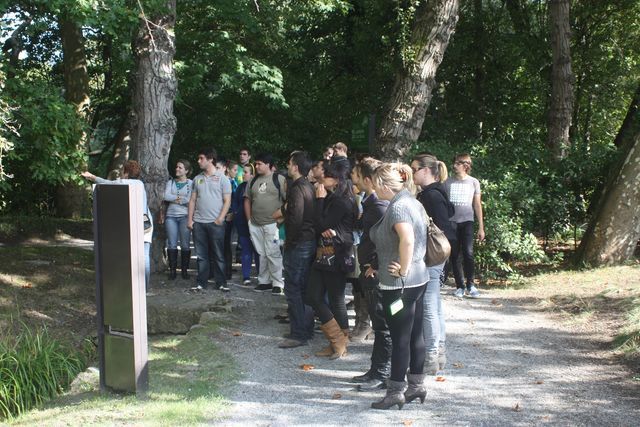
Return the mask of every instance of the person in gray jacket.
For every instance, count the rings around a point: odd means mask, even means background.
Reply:
[[[173,280],[177,277],[178,241],[181,249],[181,274],[183,279],[188,279],[188,271],[191,253],[190,251],[191,231],[187,226],[188,216],[188,207],[193,186],[193,181],[187,178],[191,172],[191,166],[189,162],[181,159],[177,161],[175,172],[176,177],[169,180],[165,186],[164,199],[166,207],[166,212],[160,219],[160,224],[164,223],[167,236],[167,253],[170,271],[168,279]]]
[[[369,276],[378,274],[383,306],[392,341],[391,370],[385,398],[370,405],[376,409],[388,409],[396,405],[401,409],[404,404],[418,398],[423,404],[426,394],[424,382],[425,343],[423,333],[423,298],[429,273],[424,261],[427,245],[427,228],[424,209],[421,203],[414,198],[414,188],[411,168],[407,165],[386,163],[375,170],[373,177],[373,183],[376,193],[381,200],[389,200],[389,205],[382,219],[371,228],[370,236],[378,255],[378,270],[371,268],[364,274]]]

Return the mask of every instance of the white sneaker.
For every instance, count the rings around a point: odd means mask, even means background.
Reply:
[[[455,292],[454,291],[454,296],[458,298],[463,298],[464,296],[464,289],[460,288],[457,288]]]
[[[472,285],[467,292],[468,296],[472,298],[476,298],[480,297],[480,294],[478,290],[475,286]]]

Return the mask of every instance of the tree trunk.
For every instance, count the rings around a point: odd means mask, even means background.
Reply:
[[[416,52],[415,60],[408,64],[396,78],[394,89],[387,108],[388,111],[382,119],[376,142],[379,155],[384,160],[394,160],[401,159],[406,155],[412,144],[418,140],[435,85],[435,76],[458,19],[459,0],[436,0],[422,3],[416,12],[416,17],[413,24],[410,42]]]
[[[640,109],[640,85],[639,85],[634,95],[629,108],[622,125],[616,137],[614,142],[617,147],[621,147],[624,143],[627,140],[640,130],[640,115],[638,110]]]
[[[159,217],[158,213],[162,203],[165,185],[168,178],[168,158],[172,141],[176,128],[176,119],[173,112],[173,104],[177,89],[173,60],[175,52],[175,39],[173,31],[176,17],[176,0],[167,0],[165,12],[160,16],[142,18],[134,44],[136,68],[133,99],[131,158],[140,162],[148,198],[149,207],[155,220]],[[154,242],[152,246],[152,272],[164,267],[162,248],[164,240],[164,228],[156,226],[154,232]]]
[[[475,23],[474,36],[474,85],[476,109],[477,113],[476,126],[476,138],[481,141],[483,137],[483,126],[485,118],[485,110],[484,91],[486,75],[484,68],[484,52],[486,44],[485,38],[484,17],[482,4],[482,0],[474,0],[474,19]]]
[[[125,162],[129,159],[129,155],[131,142],[131,121],[129,117],[123,119],[118,131],[112,140],[111,146],[113,146],[113,152],[108,166],[107,177],[109,179],[116,179],[120,177],[121,170]]]
[[[629,111],[633,116],[628,120],[635,124],[633,133],[629,132],[625,133],[620,147],[620,158],[612,167],[608,181],[598,202],[598,207],[584,235],[577,253],[577,262],[595,265],[608,265],[621,263],[631,258],[640,238],[640,111],[632,101]],[[618,135],[622,134],[622,128]]]
[[[65,99],[74,105],[79,116],[86,119],[90,102],[89,91],[89,78],[87,70],[87,61],[84,46],[85,41],[80,27],[67,16],[62,15],[59,20],[60,34],[62,43],[65,92]],[[67,218],[78,218],[88,213],[89,209],[89,194],[86,186],[73,181],[68,181],[59,185],[56,192],[56,210],[58,215]],[[76,149],[83,152],[87,152],[87,134],[83,132]],[[81,165],[81,169],[86,170],[86,165]]]
[[[573,104],[573,91],[574,77],[572,72],[570,48],[570,0],[550,0],[549,9],[550,30],[553,60],[552,69],[552,90],[549,117],[547,144],[556,160],[560,160],[566,157],[570,143],[569,135],[572,122]]]

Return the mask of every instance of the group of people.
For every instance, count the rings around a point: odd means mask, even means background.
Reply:
[[[424,377],[443,368],[446,362],[445,328],[440,289],[446,278],[445,264],[426,266],[429,216],[451,242],[452,252],[448,265],[456,281],[456,297],[479,297],[479,292],[474,283],[473,247],[476,221],[478,240],[485,237],[479,181],[469,175],[473,160],[466,154],[456,155],[453,162],[454,176],[448,177],[447,165],[430,154],[417,154],[409,164],[382,162],[371,157],[362,157],[351,163],[345,143],[337,143],[324,153],[322,160],[314,161],[305,151],[293,151],[287,160],[286,173],[279,173],[270,154],[259,154],[252,160],[250,151],[243,147],[238,161],[221,161],[213,148],[200,150],[197,162],[202,172],[192,180],[188,178],[191,167],[187,160],[178,160],[174,177],[167,184],[165,194],[166,207],[159,221],[166,226],[170,279],[177,278],[178,246],[181,246],[181,276],[188,277],[191,230],[195,241],[198,272],[194,289],[203,290],[212,277],[217,290],[228,291],[227,282],[231,274],[231,230],[236,229],[241,255],[242,285],[251,286],[250,268],[254,262],[259,276],[254,290],[286,295],[290,331],[278,345],[281,349],[307,345],[314,334],[315,318],[329,343],[315,355],[336,360],[346,354],[350,338],[345,293],[347,282],[352,283],[356,302],[370,319],[357,319],[369,326],[374,336],[370,368],[363,374],[352,378],[360,390],[386,389],[386,396],[371,405],[377,409],[387,409],[417,400],[425,402]]]

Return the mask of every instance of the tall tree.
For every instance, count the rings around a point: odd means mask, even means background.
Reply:
[[[635,96],[629,108],[629,113],[623,125],[625,132],[619,132],[620,144],[620,158],[611,170],[608,182],[598,202],[598,208],[584,235],[578,250],[577,258],[579,262],[596,265],[618,264],[631,258],[640,238],[640,111],[637,107]]]
[[[90,103],[89,75],[87,69],[87,57],[85,51],[85,40],[80,26],[67,12],[63,12],[59,19],[60,36],[62,42],[65,97],[66,101],[74,105],[77,113],[82,119],[86,120]],[[56,211],[59,216],[78,218],[87,212],[88,206],[88,194],[85,185],[80,185],[77,181],[67,180],[57,187],[56,196]],[[83,131],[75,148],[80,152],[87,152],[87,133]],[[86,169],[86,165],[81,165],[80,169]]]
[[[404,157],[413,143],[418,140],[435,85],[435,75],[456,25],[458,18],[459,0],[439,0],[435,1],[422,1],[416,10],[407,48],[409,55],[405,61],[405,65],[397,75],[386,113],[382,120],[376,141],[377,149],[382,159],[391,160]]]
[[[176,18],[176,0],[167,0],[162,8],[148,16],[143,13],[134,44],[135,62],[136,66],[133,99],[131,157],[139,161],[141,165],[150,208],[153,216],[157,218],[163,199],[165,185],[168,178],[168,159],[173,138],[176,128],[176,119],[173,112],[173,105],[177,89],[177,83],[173,61],[175,50],[175,38],[173,30]],[[164,239],[156,235],[152,252],[153,260],[152,269],[156,270],[162,259],[162,248]],[[157,233],[162,233],[162,227],[156,227]]]
[[[549,7],[549,16],[551,41],[553,61],[552,66],[552,90],[550,106],[547,143],[555,158],[559,160],[566,157],[570,143],[570,130],[572,122],[573,106],[573,90],[574,78],[572,70],[570,47],[571,34],[570,23],[570,0],[550,0]]]

